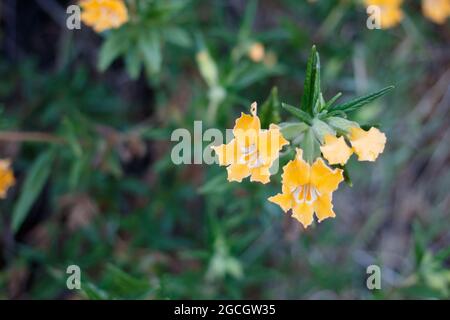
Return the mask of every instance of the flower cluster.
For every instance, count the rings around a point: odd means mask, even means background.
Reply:
[[[355,126],[350,128],[348,134],[338,137],[327,133],[324,137],[324,143],[320,148],[323,155],[328,161],[331,164],[336,164],[345,165],[347,161],[354,151],[358,156],[358,161],[375,161],[379,154],[383,152],[386,141],[386,136],[379,129],[372,127],[367,131],[364,130],[357,126]]]
[[[15,179],[12,171],[10,167],[10,160],[0,159],[0,198],[3,199],[6,197],[7,192],[10,187],[14,185],[15,181]]]
[[[339,94],[326,103],[320,90],[320,64],[318,54],[314,46],[308,63],[302,105],[298,108],[285,104],[281,105],[301,121],[297,123],[268,124],[268,129],[261,129],[261,121],[257,114],[256,102],[252,103],[250,115],[242,113],[236,121],[233,131],[234,138],[227,144],[213,147],[218,157],[220,166],[227,166],[228,180],[240,182],[245,178],[250,176],[250,181],[266,184],[270,181],[272,164],[279,158],[279,154],[284,146],[297,144],[295,158],[291,160],[283,167],[281,192],[267,199],[278,205],[286,212],[291,210],[293,218],[297,219],[305,228],[312,224],[315,214],[319,222],[331,217],[335,217],[332,201],[332,194],[344,179],[347,161],[354,152],[360,161],[375,161],[384,150],[386,139],[385,134],[375,127],[371,127],[366,130],[356,122],[347,119],[348,114],[388,92],[393,87],[388,87],[369,95],[341,104],[334,104],[341,94]],[[265,109],[264,115],[270,118],[270,114]],[[279,99],[270,99],[271,102]]]
[[[403,20],[404,13],[401,7],[404,0],[365,0],[366,7],[373,5],[380,7],[381,23],[381,28],[386,29],[396,26]],[[422,0],[422,11],[425,17],[438,24],[443,24],[450,15],[450,0]]]
[[[121,0],[80,0],[80,5],[83,10],[81,17],[81,20],[87,25],[93,28],[98,33],[114,28],[118,28],[128,21],[128,12],[125,3]]]

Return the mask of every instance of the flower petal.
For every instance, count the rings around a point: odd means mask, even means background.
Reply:
[[[309,183],[310,179],[310,173],[311,169],[309,164],[304,161],[302,157],[302,149],[297,149],[296,159],[289,161],[283,168],[282,180],[283,185],[287,187],[289,191],[290,190],[294,189],[299,186]]]
[[[0,160],[0,198],[5,198],[7,193],[7,190],[15,183],[15,179],[13,173],[13,172],[10,167],[10,161],[8,160]]]
[[[251,174],[251,170],[250,169],[247,165],[243,164],[232,164],[227,168],[228,174],[228,181],[234,181],[241,182],[243,178],[247,177]]]
[[[320,194],[330,193],[337,189],[338,185],[343,179],[343,169],[335,169],[333,170],[325,164],[322,158],[318,158],[313,164],[311,168],[311,184],[316,187]]]
[[[257,143],[258,145],[258,151],[260,156],[264,162],[271,165],[273,161],[277,159],[279,155],[279,151],[286,145],[290,143],[282,136],[282,135],[278,126],[274,124],[271,124],[268,130],[262,130],[258,137]]]
[[[268,198],[268,200],[280,206],[284,212],[287,212],[292,206],[292,197],[290,194],[280,193],[276,195]]]
[[[260,129],[260,120],[258,116],[254,116],[243,113],[241,113],[241,116],[235,121],[235,125],[233,129],[233,133],[236,137],[237,136],[248,131],[253,132],[255,136],[259,133]]]
[[[369,131],[364,131],[363,129],[356,127],[350,129],[350,138],[351,144],[353,149],[358,156],[358,161],[375,161],[379,154],[383,152],[385,146],[386,140],[386,135],[376,128],[372,127]]]
[[[352,148],[348,147],[344,139],[342,136],[338,138],[330,134],[326,134],[324,138],[325,144],[319,148],[323,155],[328,161],[331,164],[339,164],[344,165],[348,160],[352,153]]]
[[[302,202],[293,206],[293,212],[292,217],[296,218],[306,229],[313,221],[313,214],[314,210],[312,204],[306,203],[307,202]]]
[[[314,208],[319,222],[323,221],[323,220],[331,217],[335,217],[335,214],[333,210],[332,198],[332,194],[327,193],[318,197],[318,198],[314,203]]]
[[[270,175],[269,166],[263,166],[256,168],[252,169],[250,181],[254,182],[254,181],[263,183],[264,184],[270,182]]]
[[[238,150],[235,138],[228,143],[229,144],[224,144],[217,146],[213,146],[212,148],[216,153],[218,157],[220,166],[226,166],[231,164],[232,163],[236,163],[238,159]]]

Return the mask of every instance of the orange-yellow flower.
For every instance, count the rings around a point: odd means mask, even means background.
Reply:
[[[379,154],[381,154],[384,150],[385,145],[386,141],[386,136],[378,128],[372,127],[367,131],[364,130],[358,127],[352,127],[350,131],[349,139],[353,150],[358,156],[358,161],[375,161]]]
[[[404,0],[365,0],[366,7],[373,6],[377,6],[380,10],[380,20],[381,28],[386,29],[396,26],[403,18],[403,12],[401,9],[401,5]]]
[[[15,179],[12,171],[10,167],[10,161],[8,160],[2,160],[4,159],[0,160],[0,198],[5,198],[6,196],[7,190],[15,183]]]
[[[313,222],[313,217],[314,211],[320,223],[326,218],[335,217],[332,201],[332,194],[337,188],[339,184],[343,179],[343,170],[339,169],[332,169],[325,164],[322,158],[317,158],[311,166],[303,160],[302,155],[303,153],[301,149],[297,149],[296,157],[283,167],[282,182],[282,192],[269,198],[268,200],[278,205],[286,212],[292,208],[292,216],[296,219],[306,228]]]
[[[234,181],[241,182],[243,178],[250,176],[250,180],[260,182],[264,184],[270,182],[270,174],[269,169],[278,157],[279,153],[283,146],[289,143],[282,135],[278,126],[274,124],[270,124],[269,129],[261,129],[260,119],[257,115],[257,105],[255,101],[251,107],[251,115],[242,113],[240,118],[236,120],[233,130],[234,139],[229,143],[214,147],[213,148],[218,156],[219,161],[219,165],[227,167],[229,181]]]
[[[124,0],[83,0],[79,3],[83,10],[81,16],[81,20],[87,25],[93,28],[97,33],[113,28],[117,28],[128,21],[128,13],[127,8],[123,1]]]
[[[339,164],[344,165],[352,154],[352,148],[348,147],[343,136],[338,138],[335,136],[330,134],[326,134],[324,138],[324,145],[321,146],[320,149],[323,155],[328,161],[331,164]]]
[[[264,46],[260,43],[259,42],[255,42],[249,47],[248,54],[251,60],[255,62],[260,62],[264,59],[265,55],[265,50]]]
[[[359,161],[375,161],[379,155],[384,151],[386,140],[386,135],[373,126],[370,130],[366,131],[358,127],[353,127],[349,129],[348,137],[351,147],[348,146],[343,136],[338,138],[330,134],[326,134],[324,138],[324,144],[320,147],[323,157],[328,160],[329,164],[339,164],[344,165],[347,161],[353,152],[357,154]]]
[[[450,15],[450,0],[422,0],[422,10],[424,15],[428,18],[434,22],[439,24],[443,24]]]

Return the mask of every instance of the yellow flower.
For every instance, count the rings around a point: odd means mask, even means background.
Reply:
[[[122,0],[83,0],[79,3],[83,10],[81,17],[81,20],[87,25],[92,27],[97,33],[113,28],[117,28],[128,21],[128,14],[126,6]]]
[[[330,134],[326,134],[324,137],[324,143],[320,148],[323,156],[331,165],[336,164],[344,165],[352,154],[354,151],[358,156],[358,161],[374,161],[377,159],[378,155],[382,153],[384,149],[386,141],[386,135],[373,126],[370,130],[366,131],[358,127],[351,127],[347,137],[351,145],[351,149],[347,144],[343,136],[338,138]]]
[[[7,190],[15,183],[15,179],[12,171],[10,168],[10,161],[8,160],[0,160],[0,198],[5,198],[6,196]]]
[[[292,216],[298,220],[306,229],[313,221],[313,217],[314,211],[320,223],[326,218],[335,217],[332,201],[332,194],[337,188],[339,184],[343,179],[343,171],[340,169],[332,169],[325,164],[322,158],[317,158],[311,166],[302,159],[302,149],[297,149],[297,154],[295,159],[291,161],[283,167],[282,182],[282,193],[272,196],[268,200],[278,205],[286,212],[292,208]]]
[[[386,29],[396,26],[403,18],[403,12],[401,9],[401,5],[404,0],[365,0],[366,7],[374,5],[379,7],[380,11],[380,18],[381,28]]]
[[[350,133],[349,137],[353,151],[358,155],[358,161],[375,161],[379,154],[383,152],[385,145],[386,141],[386,137],[384,133],[383,133],[375,127],[371,127],[370,130],[366,131],[358,127],[354,127],[350,129]]]
[[[259,42],[255,42],[249,47],[248,54],[250,58],[253,62],[260,62],[264,59],[265,55],[265,50],[264,46],[260,43]]]
[[[439,24],[443,24],[450,15],[450,0],[422,0],[422,10],[424,15],[428,18],[434,22]]]
[[[261,129],[260,119],[257,115],[257,105],[255,101],[251,107],[251,115],[242,113],[240,118],[236,120],[233,130],[234,139],[229,143],[214,147],[213,148],[218,156],[220,166],[227,166],[228,176],[228,180],[241,182],[243,178],[251,176],[250,180],[260,182],[264,184],[270,182],[270,174],[269,170],[273,163],[278,158],[279,152],[283,146],[289,143],[282,135],[278,126],[274,124],[270,124],[269,129]]]
[[[330,134],[326,134],[324,138],[324,145],[320,147],[320,149],[323,155],[328,161],[331,164],[339,164],[344,165],[352,154],[352,148],[348,147],[345,141],[343,136],[338,138]]]

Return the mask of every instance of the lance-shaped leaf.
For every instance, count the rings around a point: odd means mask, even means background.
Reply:
[[[311,52],[310,56],[308,60],[306,74],[304,84],[304,90],[301,105],[301,109],[311,115],[313,114],[313,109],[318,98],[320,93],[320,62],[319,55],[317,51],[315,46],[313,46]]]
[[[123,32],[118,30],[111,33],[104,42],[100,50],[98,59],[97,68],[102,72],[106,70],[111,64],[111,63],[121,55],[126,52],[129,46],[129,40],[125,37]]]
[[[282,103],[282,107],[298,118],[302,121],[310,125],[311,125],[312,121],[312,117],[307,113],[298,108],[295,107],[285,103]]]
[[[277,87],[273,87],[271,91],[269,96],[260,108],[260,114],[261,124],[262,128],[268,128],[271,123],[279,123],[281,120],[279,112],[280,104],[279,100]]]
[[[342,93],[340,92],[338,93],[332,98],[327,102],[326,103],[321,110],[326,110],[330,108],[342,95]]]
[[[342,111],[348,113],[356,110],[380,97],[384,95],[394,88],[394,86],[388,86],[374,93],[364,96],[355,99],[345,103],[336,105],[335,106],[330,108],[330,112],[338,111]]]
[[[18,231],[35,200],[37,198],[45,184],[50,174],[54,157],[54,151],[48,151],[39,156],[32,165],[28,173],[22,188],[19,198],[14,207],[12,215],[12,228],[15,233]]]
[[[285,139],[291,140],[299,136],[299,135],[304,133],[309,127],[308,125],[302,122],[290,123],[285,122],[279,124],[281,133]]]

